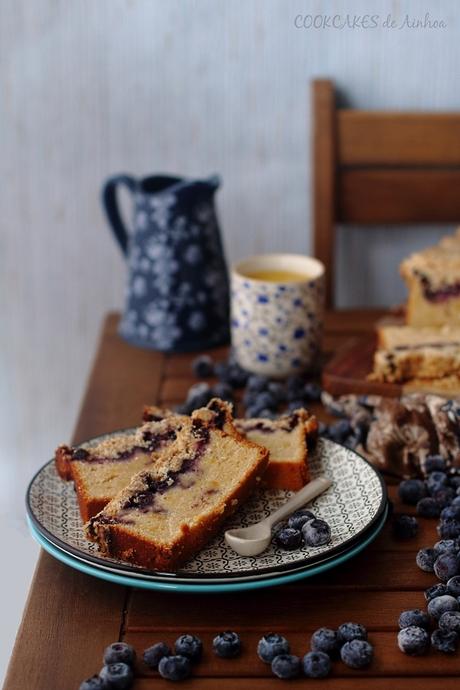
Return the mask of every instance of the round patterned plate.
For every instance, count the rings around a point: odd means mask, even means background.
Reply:
[[[52,544],[35,528],[29,519],[29,524],[32,535],[42,548],[58,560],[75,569],[84,573],[116,584],[150,590],[169,591],[187,593],[208,593],[231,592],[256,589],[286,584],[317,575],[321,574],[344,563],[355,556],[368,546],[379,534],[385,523],[389,508],[385,506],[383,513],[375,526],[357,543],[347,550],[324,561],[293,572],[278,573],[271,577],[267,576],[249,580],[211,580],[200,584],[195,581],[179,581],[175,579],[147,578],[135,578],[132,573],[121,573],[98,567],[69,555]]]
[[[186,580],[255,578],[306,567],[336,555],[358,542],[373,525],[378,522],[385,508],[387,500],[385,484],[376,470],[365,460],[351,449],[321,438],[309,459],[310,470],[313,477],[324,474],[332,478],[333,486],[309,505],[316,515],[327,520],[331,527],[332,539],[329,544],[313,548],[305,546],[297,551],[283,551],[273,544],[258,557],[241,557],[226,545],[222,531],[207,547],[175,573],[163,573],[146,570],[121,561],[100,555],[96,545],[86,540],[72,483],[61,480],[55,470],[54,461],[49,461],[33,478],[27,491],[27,510],[34,527],[50,542],[63,551],[94,565],[109,566],[126,573],[170,579],[178,578]],[[266,517],[288,499],[292,492],[278,490],[264,490],[255,495],[226,523],[226,528],[249,525]],[[104,437],[99,437],[91,442],[98,442]]]

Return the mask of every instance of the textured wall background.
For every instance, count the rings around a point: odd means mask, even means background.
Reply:
[[[31,474],[71,432],[103,313],[121,306],[124,264],[101,214],[98,195],[102,180],[110,173],[124,171],[141,174],[159,171],[197,176],[219,171],[225,183],[217,198],[229,259],[258,251],[309,251],[310,241],[309,102],[307,84],[315,75],[332,77],[350,105],[363,108],[412,109],[459,109],[459,3],[455,0],[421,2],[321,1],[225,0],[73,0],[1,0],[0,9],[0,298],[1,302],[0,345],[1,516],[2,544],[14,550],[19,565],[5,584],[11,589],[10,608],[2,613],[13,631],[19,618],[33,552],[24,525],[22,492]],[[339,286],[341,303],[389,303],[402,299],[403,291],[395,268],[401,256],[439,235],[437,230],[368,233],[358,229],[340,240],[342,256]],[[390,12],[400,24],[407,13],[411,19],[424,19],[425,11],[448,26],[442,29],[295,29],[294,20],[297,14],[347,14],[376,13],[377,4],[380,25]],[[4,661],[9,652],[11,638],[0,644]]]

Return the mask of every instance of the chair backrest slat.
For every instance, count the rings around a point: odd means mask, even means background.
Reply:
[[[455,223],[460,220],[460,113],[426,113],[370,111],[337,109],[333,83],[328,80],[315,80],[313,84],[313,163],[314,247],[315,254],[326,266],[326,306],[333,306],[335,250],[335,224],[372,224]]]

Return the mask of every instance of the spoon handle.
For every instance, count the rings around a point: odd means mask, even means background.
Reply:
[[[270,526],[272,526],[279,522],[299,508],[303,506],[314,498],[322,493],[332,485],[331,480],[324,476],[320,476],[310,482],[267,518],[264,522]]]

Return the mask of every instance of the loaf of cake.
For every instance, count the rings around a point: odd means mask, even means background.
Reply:
[[[190,418],[185,418],[176,439],[161,455],[161,459],[133,477],[128,485],[97,515],[91,518],[86,527],[86,536],[98,544],[104,554],[154,570],[174,571],[201,549],[218,531],[225,519],[238,508],[258,485],[268,463],[268,453],[266,449],[236,435],[226,433],[222,427],[222,418],[217,411],[203,408],[193,412]]]
[[[460,238],[458,232],[455,236],[442,239],[438,245],[413,254],[401,263],[400,270],[401,274],[406,283],[408,290],[407,315],[407,324],[413,326],[439,326],[460,324]]]
[[[376,381],[405,383],[412,380],[413,384],[423,382],[429,385],[438,385],[440,379],[455,377],[457,381],[460,374],[460,327],[452,327],[446,326],[439,328],[428,327],[398,326],[391,325],[379,327],[377,331],[378,341],[378,348],[374,356],[374,366],[371,378]],[[428,383],[427,379],[436,380],[436,384]]]
[[[298,409],[291,414],[272,420],[264,418],[240,419],[235,420],[235,427],[251,441],[265,447],[269,452],[269,463],[264,478],[264,484],[270,488],[276,489],[299,490],[309,481],[308,452],[315,444],[318,431],[318,426],[316,418],[304,409]]]

